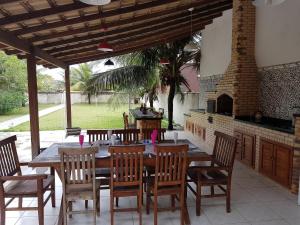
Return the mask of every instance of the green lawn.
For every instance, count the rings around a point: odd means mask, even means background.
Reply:
[[[73,104],[72,107],[72,121],[73,127],[80,127],[83,129],[89,129],[112,128],[123,128],[123,123],[122,112],[128,112],[128,106],[129,105],[125,104],[114,110],[109,104],[90,104],[92,105],[84,104]],[[65,122],[65,111],[66,110],[62,109],[47,115],[40,118],[40,130],[63,130]],[[15,127],[6,131],[29,131],[29,122],[27,122]]]
[[[24,115],[29,114],[29,109],[28,104],[26,107],[22,107],[18,109],[15,109],[14,111],[7,113],[3,115],[0,115],[0,122],[4,122],[4,121],[19,117]],[[54,106],[56,105],[52,104],[39,104],[39,110],[40,110]]]
[[[104,129],[119,128],[123,128],[123,121],[122,112],[128,112],[128,104],[121,105],[121,106],[115,109],[109,104],[73,104],[72,107],[72,123],[73,127],[80,127],[83,129]],[[65,130],[65,111],[66,110],[62,109],[47,115],[40,118],[40,131],[51,130]],[[29,131],[29,121],[20,125],[5,131],[13,131],[17,132],[22,131]],[[167,121],[163,120],[162,123],[162,127],[167,127]],[[133,108],[138,106],[132,106]]]

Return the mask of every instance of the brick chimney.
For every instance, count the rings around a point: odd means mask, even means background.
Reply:
[[[233,109],[232,111],[234,116],[246,116],[253,115],[258,109],[258,102],[259,82],[257,76],[257,68],[255,58],[255,25],[256,17],[255,8],[252,4],[251,0],[233,0],[232,19],[232,49],[231,62],[227,69],[223,78],[218,84],[217,89],[216,97],[225,94],[233,98]]]

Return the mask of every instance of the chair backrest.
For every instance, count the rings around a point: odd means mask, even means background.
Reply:
[[[236,150],[237,144],[237,140],[235,137],[216,131],[215,132],[215,136],[216,136],[213,153],[213,159],[215,160],[211,161],[219,166],[226,167],[230,173],[232,170],[235,157]]]
[[[128,146],[110,146],[109,151],[111,154],[111,159],[110,163],[111,167],[111,188],[118,187],[123,186],[121,187],[142,185],[143,171],[143,153],[145,149],[145,145],[132,145]]]
[[[138,136],[140,132],[140,130],[138,129],[114,129],[116,130],[111,130],[112,132],[112,134],[114,134],[118,136],[122,142],[134,143],[138,141]],[[87,133],[89,137],[89,142],[92,143],[98,140],[109,140],[108,136],[107,134],[108,130],[104,130],[100,129],[102,130],[87,130]]]
[[[108,135],[108,130],[104,129],[98,129],[96,130],[87,130],[87,134],[89,138],[89,143],[92,143],[99,140],[109,140]]]
[[[88,148],[59,148],[59,152],[61,161],[61,178],[63,186],[65,193],[71,192],[71,191],[84,189],[88,188],[95,189],[95,154],[98,149],[96,148],[90,147]]]
[[[188,145],[156,145],[156,152],[157,156],[156,156],[155,179],[155,187],[156,189],[161,186],[170,186],[183,185],[184,187],[185,181],[186,168]]]
[[[124,127],[124,129],[128,129],[129,127],[129,123],[128,116],[124,111],[123,115]]]
[[[143,138],[144,139],[151,139],[151,133],[152,133],[154,129],[144,128],[146,129],[143,129],[141,130]],[[158,136],[157,138],[158,142],[163,141],[165,140],[165,136],[166,130],[165,128],[160,128],[162,129],[157,129],[158,131]]]
[[[12,176],[16,174],[21,175],[21,171],[18,157],[16,149],[15,141],[17,140],[16,136],[15,135],[4,139],[0,141],[0,176]]]

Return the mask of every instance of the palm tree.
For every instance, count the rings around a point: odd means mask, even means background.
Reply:
[[[189,90],[189,85],[185,78],[183,77],[181,72],[184,67],[191,66],[199,69],[201,55],[200,48],[196,51],[190,52],[184,51],[184,47],[191,41],[194,41],[194,37],[189,37],[169,43],[162,44],[158,46],[131,53],[125,56],[119,57],[119,60],[123,66],[123,67],[103,73],[95,74],[90,81],[94,89],[112,88],[116,90],[123,90],[134,91],[143,88],[148,94],[151,106],[153,106],[153,100],[156,94],[157,86],[165,87],[169,87],[168,102],[168,129],[173,130],[173,102],[174,98],[177,93],[182,94],[181,85],[186,86]],[[159,63],[161,58],[166,58],[169,60],[169,64],[165,65],[160,65]]]
[[[71,85],[72,85],[71,89],[77,91],[83,91],[84,94],[87,94],[88,98],[88,103],[91,104],[91,96],[93,93],[93,89],[89,84],[89,80],[91,79],[93,72],[93,67],[96,65],[93,63],[82,63],[84,64],[79,64],[79,66],[77,67],[72,67],[71,70]]]

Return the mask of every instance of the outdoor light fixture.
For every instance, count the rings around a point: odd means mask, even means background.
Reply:
[[[159,64],[163,65],[167,65],[170,64],[169,60],[166,58],[161,58]]]
[[[265,5],[269,6],[273,6],[278,5],[284,2],[286,0],[252,0],[252,4],[257,7],[263,6]]]
[[[91,5],[105,5],[110,3],[112,1],[110,0],[80,0],[81,2]]]
[[[109,45],[110,44],[105,41],[104,41],[98,45],[97,49],[101,51],[108,52],[112,52],[113,50],[113,48]]]
[[[105,63],[104,65],[107,66],[114,66],[114,62],[112,60],[108,59]]]

